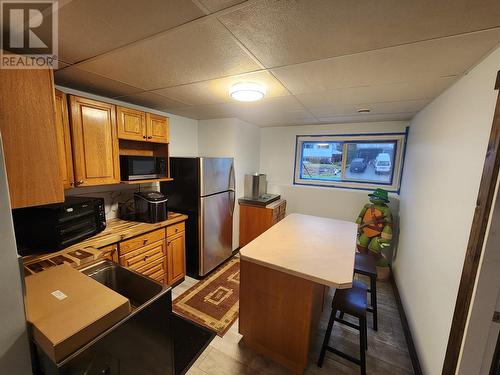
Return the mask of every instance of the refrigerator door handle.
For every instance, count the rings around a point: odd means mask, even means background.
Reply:
[[[230,195],[232,200],[230,211],[231,218],[234,214],[234,213],[236,197],[235,191],[230,191]]]
[[[236,191],[235,190],[235,175],[234,164],[234,160],[231,164],[229,176],[229,183],[228,190]]]

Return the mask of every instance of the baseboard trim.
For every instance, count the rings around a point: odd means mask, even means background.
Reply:
[[[398,288],[392,272],[390,278],[398,309],[401,318],[403,330],[409,353],[415,375],[423,375],[415,345],[413,339],[411,331],[408,323],[405,311],[402,304]]]

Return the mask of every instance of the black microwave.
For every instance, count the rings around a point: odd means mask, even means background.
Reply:
[[[121,155],[120,158],[120,164],[121,180],[125,181],[150,179],[167,177],[167,165],[166,158],[162,157]]]

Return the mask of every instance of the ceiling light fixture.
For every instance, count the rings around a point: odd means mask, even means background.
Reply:
[[[242,82],[234,84],[230,89],[229,93],[232,98],[238,101],[247,102],[257,101],[263,99],[266,93],[266,88],[258,83],[246,82]]]
[[[368,113],[372,111],[368,108],[361,108],[356,111],[359,113]]]

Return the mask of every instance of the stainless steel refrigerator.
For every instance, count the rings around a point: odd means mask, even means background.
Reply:
[[[235,201],[235,183],[233,158],[177,157],[171,157],[170,162],[171,175],[174,181],[162,183],[162,192],[168,195],[168,210],[183,213],[188,215],[186,227],[186,263],[188,275],[199,278],[206,275],[232,255],[233,216]]]

